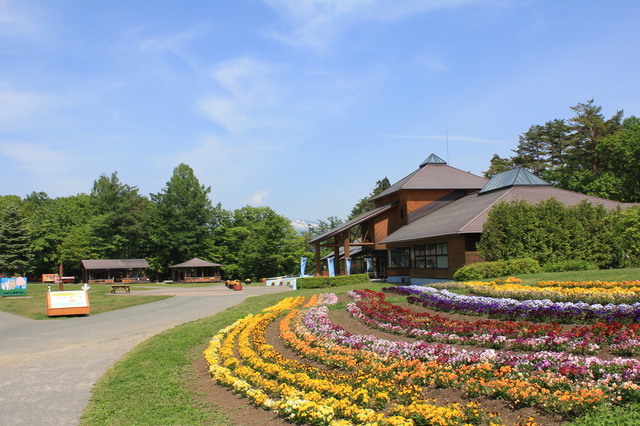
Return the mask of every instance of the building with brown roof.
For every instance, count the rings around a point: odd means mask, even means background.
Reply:
[[[418,219],[395,231],[381,241],[388,248],[389,256],[388,276],[390,281],[405,281],[410,280],[412,284],[420,284],[442,279],[451,279],[455,271],[461,267],[482,260],[476,251],[476,245],[480,238],[489,212],[493,206],[502,201],[507,202],[518,199],[534,204],[552,198],[568,206],[586,201],[594,205],[601,205],[607,209],[625,209],[636,204],[618,202],[556,188],[522,168],[516,168],[495,176],[478,192],[465,196]]]
[[[497,175],[488,180],[449,166],[440,158],[432,154],[418,169],[372,199],[375,203],[374,209],[312,240],[316,247],[316,265],[320,264],[320,247],[334,247],[334,258],[350,257],[350,246],[362,247],[362,256],[374,259],[374,275],[386,278],[390,282],[408,282],[419,284],[452,278],[455,271],[461,267],[482,260],[475,249],[480,238],[490,210],[497,202],[521,199],[534,204],[553,197],[565,205],[573,205],[585,200],[595,205],[603,205],[606,209],[627,208],[635,204],[621,203],[557,188],[519,167]]]
[[[487,183],[487,179],[472,174],[449,166],[445,161],[433,154],[420,164],[419,168],[384,191],[372,198],[375,208],[309,241],[316,246],[316,265],[321,265],[320,247],[332,247],[335,259],[351,258],[352,246],[361,248],[359,256],[372,259],[373,275],[380,277],[387,277],[388,256],[386,244],[382,241],[396,231],[421,217],[469,194],[478,191]],[[339,272],[345,273],[344,261]],[[364,264],[364,262],[352,262],[352,264]]]

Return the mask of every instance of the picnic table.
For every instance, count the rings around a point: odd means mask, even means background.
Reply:
[[[116,293],[117,289],[122,289],[126,292],[124,293],[130,293],[130,286],[128,285],[112,285],[111,288],[111,293]]]

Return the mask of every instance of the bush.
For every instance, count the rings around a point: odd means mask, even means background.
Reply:
[[[527,258],[515,259],[501,261],[487,262],[481,262],[461,267],[454,274],[455,281],[466,281],[505,276],[510,275],[535,273],[540,272],[540,266],[537,260]]]
[[[597,270],[599,269],[597,265],[592,263],[585,260],[570,260],[566,261],[562,261],[558,262],[548,263],[542,266],[542,272],[554,272],[577,271],[582,271]]]
[[[353,274],[355,275],[328,277],[305,277],[296,279],[296,287],[299,289],[322,288],[327,288],[351,284],[364,283],[369,282],[369,274]]]

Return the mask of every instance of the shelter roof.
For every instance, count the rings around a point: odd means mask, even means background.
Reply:
[[[105,269],[109,270],[118,269],[130,269],[149,268],[148,262],[144,259],[105,259],[101,260],[82,260],[81,262],[83,267],[87,270]]]
[[[371,198],[371,200],[378,199],[401,190],[438,189],[444,189],[455,190],[460,189],[471,190],[475,189],[479,190],[487,183],[487,179],[472,174],[450,166],[443,160],[432,153],[420,166],[419,168],[384,191]]]
[[[347,230],[367,220],[375,217],[381,214],[398,205],[398,201],[396,201],[373,209],[351,220],[350,220],[339,226],[330,230],[323,234],[309,241],[312,244],[320,242],[339,234],[342,232]]]
[[[223,265],[216,263],[209,262],[198,258],[194,258],[192,259],[182,263],[170,266],[170,268],[178,268],[199,267],[218,267],[223,266]]]
[[[350,247],[350,257],[354,257],[364,251],[362,246],[352,246],[354,247]],[[344,257],[344,247],[340,246],[342,247],[339,247],[339,259],[343,259]],[[328,254],[322,257],[322,260],[325,260],[329,258],[333,258],[334,257],[334,253],[333,251]]]
[[[451,203],[432,213],[418,219],[399,229],[380,242],[384,244],[393,244],[409,242],[448,235],[482,233],[484,224],[488,218],[488,213],[494,205],[501,201],[507,202],[518,199],[524,200],[533,204],[553,198],[566,205],[575,205],[584,200],[594,205],[601,205],[608,209],[620,208],[624,209],[636,205],[631,203],[621,203],[553,187],[549,185],[526,185],[526,184],[506,187],[487,192],[471,194]]]

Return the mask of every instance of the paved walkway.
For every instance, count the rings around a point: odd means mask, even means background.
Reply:
[[[0,425],[77,425],[81,415],[89,400],[92,386],[118,359],[144,340],[169,328],[218,313],[241,302],[249,296],[291,291],[289,287],[268,287],[258,284],[244,287],[242,291],[231,291],[224,286],[187,288],[172,287],[147,290],[144,294],[169,294],[177,296],[165,300],[94,315],[66,319],[32,320],[0,312]],[[131,297],[124,294],[118,294],[113,297]]]

